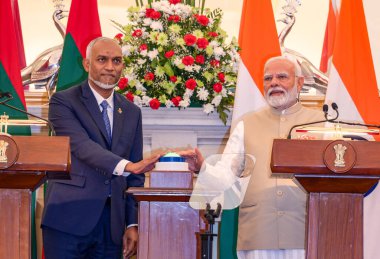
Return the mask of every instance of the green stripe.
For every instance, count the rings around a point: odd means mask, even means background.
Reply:
[[[14,98],[10,101],[6,103],[20,109],[25,110],[23,104],[13,86],[7,74],[1,61],[0,62],[0,81],[1,91],[6,92],[10,92]],[[0,105],[0,114],[2,115],[6,114],[12,119],[28,119],[27,115],[18,111],[13,110],[3,105]],[[8,133],[12,135],[31,135],[31,131],[29,126],[22,126],[24,127],[16,126],[18,127],[12,126],[8,126]],[[4,97],[0,101],[6,100]]]
[[[237,259],[236,249],[237,245],[238,222],[239,208],[236,208],[231,210],[223,210],[222,214],[220,234],[219,245],[219,259]]]
[[[58,77],[57,88],[56,90],[59,91],[67,89],[82,82],[87,79],[87,73],[84,69],[82,63],[83,58],[70,33],[68,33],[65,38],[64,45],[62,53],[62,57],[60,65],[60,69]]]

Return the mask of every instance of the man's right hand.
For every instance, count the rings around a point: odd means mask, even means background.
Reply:
[[[155,167],[155,163],[157,162],[160,157],[160,155],[155,155],[148,158],[146,158],[136,163],[130,162],[127,164],[124,171],[129,172],[133,174],[141,174],[150,171]]]

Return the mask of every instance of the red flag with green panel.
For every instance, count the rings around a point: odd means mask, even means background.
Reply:
[[[97,4],[97,0],[72,0],[69,15],[61,62],[57,85],[57,91],[63,90],[80,83],[85,80],[88,76],[82,65],[82,60],[85,56],[86,48],[89,42],[102,35],[100,24]]]
[[[9,93],[13,98],[5,103],[25,111],[26,109],[26,105],[21,77],[19,55],[15,26],[12,9],[11,0],[1,0],[0,3],[0,89],[2,93]],[[28,115],[10,108],[2,104],[0,104],[0,115],[7,114],[10,119],[28,119]],[[30,127],[8,127],[8,133],[15,135],[31,135]],[[6,100],[11,98],[5,97],[0,99],[0,103],[6,101]]]

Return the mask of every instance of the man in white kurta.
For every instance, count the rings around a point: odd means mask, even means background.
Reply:
[[[292,125],[323,120],[324,116],[321,111],[305,108],[298,102],[297,98],[304,81],[300,68],[296,62],[286,57],[276,57],[268,60],[264,69],[264,87],[265,97],[269,106],[257,112],[246,114],[234,129],[224,150],[224,154],[248,154],[255,157],[256,161],[249,184],[239,211],[238,238],[237,250],[239,259],[280,259],[285,258],[298,259],[305,258],[305,242],[306,195],[292,180],[279,178],[271,175],[270,160],[273,138],[286,138]],[[203,157],[197,149],[192,153],[186,154],[191,165],[198,170],[203,161]],[[217,182],[229,181],[230,177],[223,178],[222,172]],[[190,158],[194,156],[194,161]]]

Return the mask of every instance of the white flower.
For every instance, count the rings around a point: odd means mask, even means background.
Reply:
[[[219,46],[219,43],[218,42],[213,40],[214,41],[209,42],[209,46],[210,46],[214,48]]]
[[[215,57],[225,56],[223,55],[225,55],[225,53],[222,47],[215,47],[214,49],[214,53]]]
[[[193,66],[185,66],[184,70],[188,72],[193,72]]]
[[[206,101],[209,95],[209,91],[203,87],[204,88],[200,88],[197,92],[197,97],[200,99],[198,100]]]
[[[138,59],[137,62],[137,64],[141,65],[147,62],[146,61],[145,59]]]
[[[147,56],[148,53],[147,50],[142,50],[140,53],[140,55],[144,57]]]
[[[227,91],[224,87],[221,92],[222,97],[227,97],[228,95],[227,96]]]
[[[206,104],[202,107],[204,108],[203,111],[204,112],[207,114],[208,114],[214,111],[214,106],[211,104]]]
[[[148,18],[144,18],[146,19],[143,19],[143,25],[146,26],[150,26],[152,22],[152,19]]]
[[[165,106],[168,108],[172,107],[173,106],[174,106],[173,102],[169,100],[168,99],[165,103]]]
[[[218,107],[222,99],[222,96],[220,95],[218,95],[214,97],[211,103],[214,104],[215,107]]]
[[[129,56],[133,50],[134,48],[134,47],[128,44],[127,45],[123,45],[122,48],[122,54],[125,56]]]
[[[193,69],[197,72],[199,72],[201,68],[201,66],[197,65],[193,65]]]
[[[137,90],[142,92],[146,92],[146,89],[141,82],[137,80],[136,87],[135,85],[136,89]]]
[[[141,97],[134,95],[134,99],[133,100],[134,104],[140,107],[142,106],[142,102]]]
[[[163,29],[163,25],[161,21],[153,21],[150,26],[151,29],[153,30],[162,31]]]
[[[187,98],[185,98],[179,102],[179,106],[185,108],[189,106],[190,104],[190,100]]]
[[[148,52],[148,56],[150,60],[152,60],[156,58],[157,57],[159,53],[157,49],[155,49],[153,50]]]
[[[190,98],[193,94],[194,91],[189,89],[186,89],[185,93],[184,94],[184,101],[186,99],[190,99]]]
[[[178,65],[182,64],[182,60],[178,57],[176,57],[174,61],[174,63],[176,66],[180,66]]]
[[[143,96],[142,99],[142,104],[145,106],[149,106],[149,103],[152,98],[151,98],[147,96]]]

